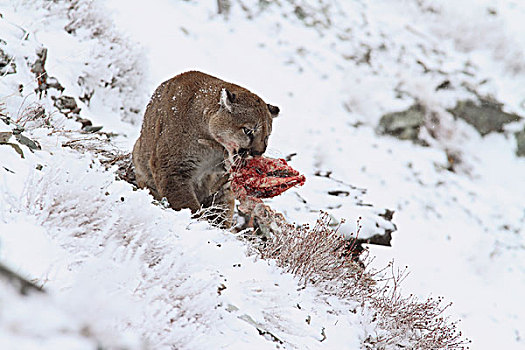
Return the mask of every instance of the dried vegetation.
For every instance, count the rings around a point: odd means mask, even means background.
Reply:
[[[468,349],[469,340],[463,337],[461,332],[457,328],[457,322],[450,321],[445,315],[445,311],[451,304],[443,305],[443,298],[431,298],[421,301],[412,295],[402,296],[400,285],[407,275],[407,270],[395,269],[393,261],[381,270],[370,269],[370,259],[366,250],[360,257],[353,253],[360,228],[359,223],[355,241],[346,241],[330,224],[329,214],[323,213],[314,226],[296,226],[282,222],[279,223],[279,230],[273,230],[271,236],[262,244],[253,245],[263,259],[274,259],[284,270],[297,276],[301,283],[317,286],[326,293],[360,302],[363,309],[370,308],[374,316],[372,321],[385,332],[368,336],[363,342],[363,347],[369,349]]]

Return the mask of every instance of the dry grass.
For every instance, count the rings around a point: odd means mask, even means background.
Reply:
[[[374,349],[399,348],[430,349],[468,349],[469,340],[463,337],[461,332],[457,328],[457,322],[451,321],[445,316],[445,312],[453,303],[443,304],[443,297],[431,298],[422,301],[418,300],[414,295],[403,296],[399,287],[408,274],[407,269],[395,271],[394,263],[390,263],[388,277],[383,285],[375,290],[369,297],[370,304],[375,311],[374,317],[379,327],[388,330],[389,334],[366,338],[364,344],[367,348]]]
[[[20,110],[19,111],[17,119],[13,122],[23,127],[26,127],[28,123],[32,122],[31,128],[34,128],[50,126],[51,124],[50,120],[51,116],[47,114],[43,105],[39,103],[34,102]]]
[[[324,212],[312,228],[307,226],[298,227],[279,221],[280,230],[272,230],[272,236],[263,244],[254,245],[262,258],[275,260],[284,270],[297,276],[302,283],[317,286],[327,293],[361,302],[363,307],[369,307],[374,316],[372,321],[385,332],[379,334],[369,335],[363,342],[363,347],[369,349],[465,349],[470,341],[464,338],[457,328],[457,322],[452,322],[443,314],[450,305],[443,305],[443,298],[429,298],[422,302],[412,295],[403,296],[399,287],[407,275],[407,270],[395,270],[393,261],[381,270],[369,270],[370,259],[365,254],[361,256],[361,260],[355,258],[353,250],[355,246],[354,242],[345,241],[337,231],[329,226],[330,217]]]
[[[348,257],[348,242],[344,240],[340,234],[329,226],[330,217],[324,213],[312,229],[307,225],[299,227],[283,222],[279,222],[280,229],[274,231],[272,235],[259,250],[261,257],[267,259],[275,259],[278,265],[288,272],[298,276],[303,284],[322,285],[324,289],[344,297],[355,297],[365,291],[371,292],[370,288],[375,283],[364,275],[365,270],[359,262]]]

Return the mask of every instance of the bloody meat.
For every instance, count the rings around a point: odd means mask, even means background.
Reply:
[[[276,159],[264,157],[256,157],[244,161],[241,165],[231,167],[231,188],[237,198],[241,200],[247,197],[264,198],[268,198],[276,196],[282,193],[292,187],[304,185],[305,177],[288,165],[284,159]]]

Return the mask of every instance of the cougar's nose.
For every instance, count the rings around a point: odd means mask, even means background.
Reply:
[[[260,156],[265,152],[265,148],[263,151],[258,151],[253,149],[250,151],[250,155],[255,156]]]
[[[250,150],[245,148],[241,148],[240,150],[239,148],[238,155],[241,156],[243,158],[244,158],[249,154],[251,154],[251,151]]]

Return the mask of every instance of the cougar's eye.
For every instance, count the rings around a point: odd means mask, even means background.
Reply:
[[[252,136],[253,132],[254,131],[246,127],[243,127],[242,129],[244,133],[248,136]]]

